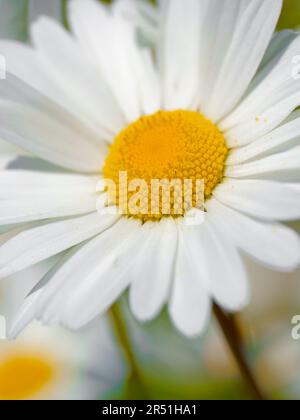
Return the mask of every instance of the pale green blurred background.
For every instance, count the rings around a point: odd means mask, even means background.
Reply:
[[[98,399],[112,398],[129,399],[238,399],[250,398],[248,392],[216,324],[213,320],[206,336],[196,340],[188,340],[177,333],[169,322],[166,313],[149,325],[141,325],[134,321],[127,308],[126,295],[122,300],[122,308],[132,342],[139,373],[138,377],[130,377],[126,362],[110,327],[109,318],[94,325],[89,329],[77,335],[53,331],[30,334],[19,342],[8,344],[0,343],[0,399],[1,395],[1,364],[8,353],[14,354],[19,344],[26,340],[31,342],[31,348],[43,346],[54,352],[60,363],[60,382],[52,383],[51,393],[47,387],[41,392],[28,392],[23,398]],[[289,274],[274,273],[247,260],[246,262],[250,277],[253,293],[252,301],[247,310],[240,316],[249,355],[254,371],[262,386],[273,399],[300,399],[300,341],[294,341],[291,336],[291,319],[296,314],[300,314],[300,272]],[[0,0],[0,37],[26,41],[28,36],[28,22],[36,17],[32,8],[32,15],[28,13],[30,1],[14,0]],[[300,0],[285,0],[283,11],[277,29],[294,28],[300,25]],[[49,0],[45,1],[34,0],[39,13],[46,13],[66,24],[66,1]],[[15,380],[22,380],[21,372],[14,370]],[[16,288],[20,287],[24,278],[15,279]],[[55,346],[56,340],[66,344],[63,346]],[[3,287],[2,299],[6,299]],[[300,232],[300,227],[296,222],[295,226]],[[79,356],[74,358],[74,353]]]

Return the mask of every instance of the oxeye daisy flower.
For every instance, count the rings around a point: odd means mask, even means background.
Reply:
[[[157,7],[121,0],[108,8],[92,0],[72,0],[69,6],[68,16],[70,33],[48,18],[41,18],[31,26],[31,46],[5,41],[0,42],[0,53],[6,58],[7,76],[0,84],[0,136],[53,165],[51,171],[3,170],[0,177],[0,224],[21,231],[0,247],[0,277],[8,276],[55,255],[59,255],[58,261],[28,297],[10,331],[12,338],[35,318],[46,324],[59,323],[71,329],[78,329],[106,311],[128,288],[131,311],[139,321],[149,321],[157,315],[165,304],[176,327],[187,336],[202,334],[209,320],[212,302],[231,312],[239,311],[249,302],[250,292],[241,254],[246,253],[259,262],[280,271],[294,270],[300,262],[300,244],[298,235],[281,223],[300,217],[299,149],[300,117],[296,109],[300,103],[300,82],[293,58],[300,52],[300,36],[290,31],[274,34],[282,4],[282,0],[161,0]],[[153,208],[152,180],[191,181],[188,205],[180,208],[180,194],[172,194],[167,213],[164,209],[165,197],[160,192]],[[202,181],[202,201],[198,199],[197,180]],[[128,185],[140,179],[139,190],[131,190]],[[110,184],[116,187],[114,195]]]

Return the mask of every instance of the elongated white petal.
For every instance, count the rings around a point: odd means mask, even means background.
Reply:
[[[286,29],[278,32],[275,32],[264,56],[255,79],[251,83],[251,88],[263,78],[269,71],[268,65],[273,61],[275,57],[277,57],[289,48],[289,47],[298,36],[298,32],[296,31]],[[259,77],[257,77],[259,72]]]
[[[0,54],[5,57],[6,65],[6,69],[9,74],[12,74],[27,84],[48,96],[52,99],[63,105],[66,105],[61,89],[53,83],[49,74],[44,69],[35,50],[26,44],[18,42],[5,40],[0,40]]]
[[[279,91],[277,96],[274,99],[274,104],[271,104],[269,108],[260,112],[256,112],[252,117],[250,116],[248,120],[231,129],[225,133],[225,136],[228,146],[233,148],[249,144],[251,142],[256,140],[260,137],[266,135],[279,125],[300,103],[300,92],[299,88],[292,87],[285,87]],[[261,98],[259,103],[264,102],[264,98]]]
[[[41,18],[32,26],[32,36],[36,44],[35,49],[20,43],[0,40],[0,52],[6,59],[7,71],[49,98],[74,115],[82,124],[95,129],[98,134],[98,142],[105,140],[111,140],[114,136],[124,125],[120,110],[114,98],[102,78],[91,64],[81,49],[79,44],[62,28],[58,24],[47,18]]]
[[[63,86],[64,96],[69,102],[69,108],[82,119],[83,118],[95,127],[99,132],[99,142],[105,140],[112,140],[117,133],[124,127],[124,121],[121,115],[120,109],[111,92],[101,76],[95,70],[93,65],[82,52],[80,46],[72,36],[53,20],[43,17],[38,20],[31,28],[31,34],[33,42],[37,50],[36,54],[42,63],[45,72],[51,76],[58,86]]]
[[[116,0],[113,4],[116,13],[120,13],[123,17],[132,21],[136,25],[140,32],[145,42],[153,47],[156,44],[158,36],[159,16],[159,8],[152,4],[147,1],[133,0]]]
[[[15,56],[20,58],[15,65],[11,64],[12,71],[8,70],[6,74],[6,79],[0,85],[0,89],[1,99],[4,99],[26,105],[45,113],[53,118],[66,125],[70,126],[80,134],[84,135],[86,140],[97,144],[103,148],[103,141],[99,140],[101,133],[98,129],[88,124],[82,119],[80,115],[68,110],[68,105],[63,102],[60,106],[60,100],[50,94],[54,90],[58,88],[64,98],[67,96],[56,83],[51,83],[50,78],[42,79],[35,85],[36,78],[33,72],[34,81],[31,83],[30,75],[32,71],[31,66],[26,64],[36,57],[36,53],[32,55],[24,52],[20,53],[19,48],[23,48],[19,44],[15,51],[10,51],[11,47],[7,48],[7,53],[10,52],[11,57]],[[25,65],[26,71],[19,74],[16,70],[26,55]],[[47,72],[41,67],[35,70],[42,76]]]
[[[117,262],[118,256],[130,249],[141,226],[135,221],[122,219],[121,221],[82,247],[68,258],[54,273],[44,290],[38,305],[38,316],[43,322],[48,323],[54,320],[63,322],[64,313],[67,309],[65,303],[72,298],[74,305],[83,301],[80,311],[73,311],[71,307],[65,315],[68,326],[74,328],[84,324],[91,313],[95,316],[111,304],[128,285],[128,277],[123,275],[134,260],[126,260],[119,266]],[[106,269],[113,270],[107,274]],[[81,312],[84,308],[85,313]]]
[[[130,306],[135,317],[140,321],[149,321],[157,315],[167,301],[169,294],[174,273],[175,257],[177,246],[177,229],[175,223],[171,220],[162,220],[151,232],[147,247],[145,251],[145,255],[141,255],[136,261],[132,269],[128,275],[132,281],[130,292]]]
[[[72,29],[83,47],[88,53],[90,58],[97,66],[105,80],[109,85],[116,98],[121,106],[123,112],[129,122],[133,121],[140,117],[142,110],[140,105],[142,97],[141,93],[145,87],[140,90],[139,82],[141,75],[141,68],[145,67],[145,71],[150,71],[144,65],[139,54],[136,38],[136,27],[129,20],[125,20],[119,13],[111,13],[108,8],[93,0],[71,0],[69,7],[69,16]],[[153,93],[148,89],[152,96]]]
[[[244,94],[259,65],[274,30],[281,6],[282,0],[274,1],[270,9],[271,0],[254,0],[250,2],[237,0],[207,0],[183,2],[179,0],[162,1],[161,37],[158,44],[162,46],[159,54],[161,71],[163,79],[165,106],[171,108],[200,106],[203,113],[216,122],[234,107]]]
[[[215,301],[228,311],[239,311],[248,304],[250,295],[247,277],[243,263],[235,245],[230,236],[224,234],[215,227],[213,216],[207,213],[205,217],[205,221],[201,226],[195,227],[188,227],[185,234],[187,235],[191,255],[193,258],[195,267],[198,267],[198,271],[202,276],[211,295]]]
[[[179,239],[175,272],[175,278],[169,306],[170,315],[176,327],[185,335],[192,337],[199,335],[204,331],[208,323],[210,313],[211,303],[208,291],[203,280],[194,266],[192,257],[187,246],[184,232],[179,227]]]
[[[248,94],[244,101],[242,101],[238,107],[222,121],[220,125],[223,130],[227,130],[235,126],[246,119],[247,119],[249,109],[247,105],[251,107],[252,112],[255,110],[255,96],[258,100],[257,94],[267,94],[266,90],[267,88],[270,95],[273,86],[278,87],[292,76],[291,60],[297,52],[297,50],[299,43],[299,33],[295,31],[285,30],[274,35],[263,59],[260,67],[255,77],[251,83],[248,90]],[[284,68],[286,64],[288,68]]]
[[[97,264],[94,268],[93,272],[90,271],[85,278],[84,288],[81,286],[74,289],[66,306],[63,311],[63,316],[62,320],[63,324],[70,328],[75,329],[82,327],[99,315],[103,314],[119,297],[131,283],[130,271],[138,258],[143,258],[148,244],[148,230],[145,226],[140,228],[119,247],[114,246],[110,254]]]
[[[0,247],[0,278],[5,277],[37,263],[61,252],[100,233],[111,226],[116,222],[117,216],[110,215],[102,216],[97,213],[92,214],[72,219],[51,223],[33,228],[25,231],[17,235]]]
[[[300,144],[300,118],[296,118],[279,127],[268,134],[244,147],[233,150],[229,156],[226,162],[227,165],[234,165],[243,163],[263,155],[283,151],[289,147]]]
[[[207,209],[211,216],[211,220],[215,220],[219,229],[222,229],[225,235],[233,240],[235,244],[252,257],[271,268],[281,271],[292,271],[297,268],[300,262],[300,243],[299,236],[290,229],[278,224],[261,222],[250,218],[238,212],[223,205],[214,198],[207,203]]]
[[[300,219],[300,192],[283,183],[261,180],[227,180],[214,189],[213,194],[220,202],[250,215],[261,219],[286,221]]]
[[[214,48],[214,54],[219,54],[222,58],[222,62],[218,57],[216,60],[219,64],[216,69],[214,75],[214,80],[209,97],[203,104],[203,112],[214,121],[218,121],[234,108],[244,94],[257,70],[275,29],[277,21],[279,17],[282,5],[282,0],[266,0],[238,1],[229,0],[229,1],[216,2],[218,9],[215,13],[219,18],[219,26],[216,27],[212,26],[208,29],[214,34],[217,33]],[[211,1],[210,4],[215,2]]]
[[[200,48],[201,8],[206,8],[206,1],[191,0],[187,2],[179,0],[167,0],[162,8],[160,27],[160,38],[158,43],[163,95],[163,106],[168,109],[191,108],[195,102],[199,87],[200,59]]]
[[[95,172],[100,170],[104,162],[105,154],[101,148],[95,144],[89,142],[79,133],[69,126],[62,123],[54,119],[49,115],[29,106],[7,101],[0,101],[0,135],[5,139],[22,148],[36,156],[60,166],[73,170],[81,172]]]
[[[279,125],[300,103],[300,81],[298,76],[293,74],[297,68],[297,63],[293,64],[293,60],[299,55],[300,39],[299,34],[290,44],[284,52],[280,51],[258,74],[254,80],[249,90],[248,94],[232,114],[227,117],[220,125],[220,129],[225,132],[226,139],[230,147],[240,147],[258,139],[258,138],[265,135]]]
[[[97,179],[93,177],[69,174],[46,173],[37,171],[14,170],[10,170],[1,172],[0,181],[0,199],[27,198],[25,197],[34,199],[34,197],[54,195],[56,197],[61,194],[66,196],[68,194],[95,194],[97,186]]]
[[[300,145],[287,151],[269,156],[268,157],[251,162],[238,165],[227,166],[224,174],[228,177],[235,178],[256,177],[265,175],[269,175],[276,178],[281,174],[292,172],[294,171],[299,179],[300,155]]]
[[[12,324],[12,326],[8,329],[7,336],[10,339],[15,339],[35,318],[36,308],[36,304],[38,300],[40,295],[40,290],[34,294],[26,298],[25,302],[20,309]]]
[[[59,147],[67,157],[60,156],[53,163],[62,165],[58,162],[63,159],[68,159],[77,154],[77,160],[80,153],[82,161],[87,160],[87,162],[73,164],[69,163],[68,169],[84,171],[89,171],[83,168],[91,164],[95,165],[96,157],[92,158],[92,153],[96,153],[99,162],[103,161],[107,153],[107,147],[103,142],[99,142],[99,133],[82,123],[79,119],[51,100],[10,73],[7,73],[6,78],[0,85],[1,104],[1,122],[3,119],[1,130],[4,134],[4,140],[7,135],[10,141],[19,145],[21,142],[21,148],[33,148],[33,154],[38,151],[42,158],[48,159],[43,155],[47,150],[47,142],[51,138],[50,145],[54,150]],[[44,130],[43,136],[33,141],[35,148],[31,146],[31,142],[25,137],[28,128],[33,131],[32,135],[37,134],[40,136],[39,131]],[[39,124],[30,121],[31,119],[39,117]],[[60,137],[64,137],[64,142],[60,142]],[[12,113],[12,107],[14,107],[15,113]],[[29,118],[28,124],[26,124],[26,118]],[[41,144],[44,148],[40,151]],[[22,135],[25,139],[20,138]],[[77,147],[79,150],[76,154]]]
[[[135,71],[135,82],[138,87],[138,93],[142,114],[152,114],[161,108],[161,97],[158,74],[153,58],[153,53],[151,49],[153,45],[140,47],[141,42],[129,42],[127,46],[127,51],[128,57],[131,61],[132,67]],[[136,30],[136,38],[138,38],[138,30],[140,29],[144,35],[144,27],[149,28],[148,20],[151,19],[152,25],[157,24],[158,15],[154,12],[156,8],[152,5],[147,3],[134,0],[123,0],[114,2],[112,6],[112,12],[115,17],[121,16],[121,20],[129,20],[133,26],[133,30]]]
[[[47,196],[43,195],[39,196],[4,199],[0,201],[0,224],[4,225],[8,225],[16,223],[22,223],[32,221],[44,220],[50,218],[54,218],[72,216],[78,215],[95,211],[97,197],[87,194],[69,194],[65,196],[61,194],[55,196],[54,194]]]

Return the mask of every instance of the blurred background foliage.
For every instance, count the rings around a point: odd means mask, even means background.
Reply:
[[[295,28],[300,25],[300,1],[298,0],[284,0],[284,4],[281,16],[278,25],[277,29],[279,30],[291,28]]]
[[[195,340],[187,340],[174,329],[165,312],[151,324],[143,325],[136,322],[128,311],[126,295],[121,303],[138,368],[138,375],[131,376],[125,368],[121,376],[115,375],[118,379],[103,391],[99,380],[95,382],[92,395],[100,399],[110,398],[133,399],[245,399],[250,398],[217,325],[213,322],[205,336]],[[242,321],[249,357],[262,386],[269,390],[271,397],[281,399],[300,399],[300,342],[293,341],[291,337],[291,319],[294,314],[300,313],[300,297],[299,272],[291,274],[274,273],[247,261],[253,292],[252,302],[242,316]],[[28,40],[28,25],[41,13],[47,14],[67,24],[66,12],[68,0],[0,0],[0,38],[8,38],[24,41]],[[284,5],[277,30],[300,27],[300,0],[284,0]],[[103,364],[109,365],[107,358],[113,360],[111,348],[104,356]],[[94,377],[95,373],[88,369],[85,375]],[[61,392],[62,399],[69,396]],[[125,366],[124,357],[119,356]],[[117,341],[114,347],[119,348]],[[111,0],[101,0],[107,3]]]
[[[36,7],[37,2],[38,3],[48,4],[46,13],[49,14],[56,10],[55,15],[61,14],[61,19],[65,24],[67,21],[66,16],[67,0],[0,0],[1,13],[0,18],[0,38],[7,37],[12,39],[25,40],[28,35],[28,18],[30,18],[28,11],[31,8]],[[300,25],[300,0],[284,0],[284,5],[277,29],[280,30],[290,28],[295,28]],[[98,0],[104,3],[110,3],[114,0]],[[30,7],[30,3],[35,5]],[[150,1],[155,2],[155,0],[148,0]],[[140,1],[147,1],[145,0],[137,0]]]

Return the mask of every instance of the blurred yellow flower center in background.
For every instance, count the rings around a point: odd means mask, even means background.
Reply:
[[[114,182],[117,187],[114,203],[120,207],[121,195],[126,193],[129,199],[135,192],[128,190],[128,183],[133,180],[138,179],[144,180],[149,188],[150,194],[140,199],[151,203],[151,180],[179,180],[183,183],[186,179],[193,180],[192,207],[196,207],[196,198],[195,194],[196,180],[204,180],[204,198],[206,199],[210,197],[215,186],[223,179],[224,165],[228,152],[224,137],[217,127],[200,113],[191,111],[178,110],[176,111],[160,111],[152,115],[142,117],[130,125],[117,136],[111,147],[103,169],[103,173],[105,178]],[[132,214],[129,209],[127,214],[140,218],[146,221],[150,219],[160,219],[163,215],[161,210],[162,202],[160,202],[160,213]],[[176,207],[178,197],[174,193],[171,201],[170,216],[178,215]],[[120,187],[120,172],[127,172],[127,184]]]
[[[38,355],[36,356],[26,352],[22,353],[10,354],[2,359],[0,359],[0,400],[19,400],[32,398],[46,387],[53,379],[55,375],[55,370],[51,360]]]

